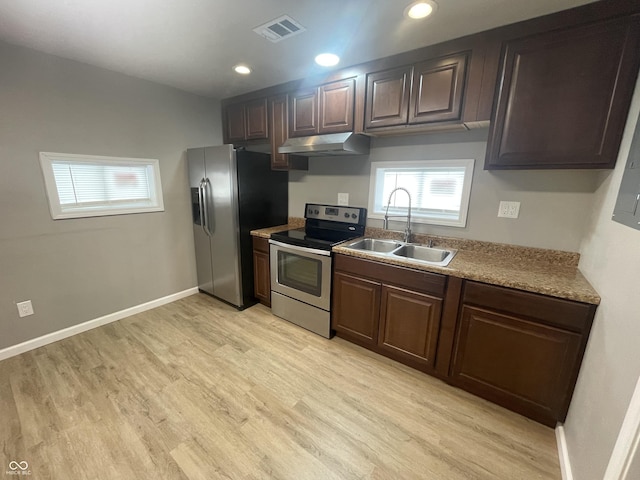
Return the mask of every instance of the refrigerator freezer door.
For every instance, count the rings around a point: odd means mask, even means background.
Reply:
[[[243,299],[240,276],[238,199],[236,156],[234,149],[230,144],[205,148],[206,193],[208,214],[207,225],[211,234],[209,238],[213,275],[213,295],[226,301],[238,307],[242,307]]]
[[[210,237],[206,234],[203,223],[205,218],[198,218],[203,210],[203,204],[196,207],[192,206],[193,217],[193,227],[195,247],[198,288],[208,293],[213,294],[213,286],[212,263],[210,244]],[[203,181],[205,177],[205,148],[188,149],[189,184],[191,188],[196,190],[196,194],[192,196],[192,202],[200,202],[203,193],[202,189]]]

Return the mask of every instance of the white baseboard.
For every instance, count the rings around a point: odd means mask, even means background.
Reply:
[[[89,330],[130,316],[139,313],[167,304],[194,294],[198,292],[198,288],[195,287],[179,292],[132,307],[116,312],[76,325],[29,340],[0,350],[0,361],[40,347]]]
[[[558,423],[555,429],[559,459],[562,477],[563,480],[573,480],[573,477],[571,465],[568,453],[567,443],[563,424]]]

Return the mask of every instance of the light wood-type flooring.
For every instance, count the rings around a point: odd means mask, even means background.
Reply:
[[[296,479],[433,479],[559,479],[560,475],[554,431],[435,379],[335,337],[329,341],[271,315],[270,310],[260,305],[240,312],[205,295],[198,294],[0,362],[0,477],[5,477],[10,462],[28,462],[32,479]]]

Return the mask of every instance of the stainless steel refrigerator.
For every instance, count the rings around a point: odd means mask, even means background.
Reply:
[[[241,309],[256,303],[253,294],[253,267],[251,230],[288,223],[288,172],[271,170],[270,158],[267,154],[233,149],[231,145],[187,149],[198,282],[198,289]]]

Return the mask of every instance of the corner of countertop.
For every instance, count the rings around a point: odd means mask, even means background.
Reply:
[[[255,237],[266,238],[270,238],[271,233],[274,233],[288,230],[303,227],[304,225],[304,219],[297,217],[288,217],[288,223],[286,224],[252,230],[250,234]]]

